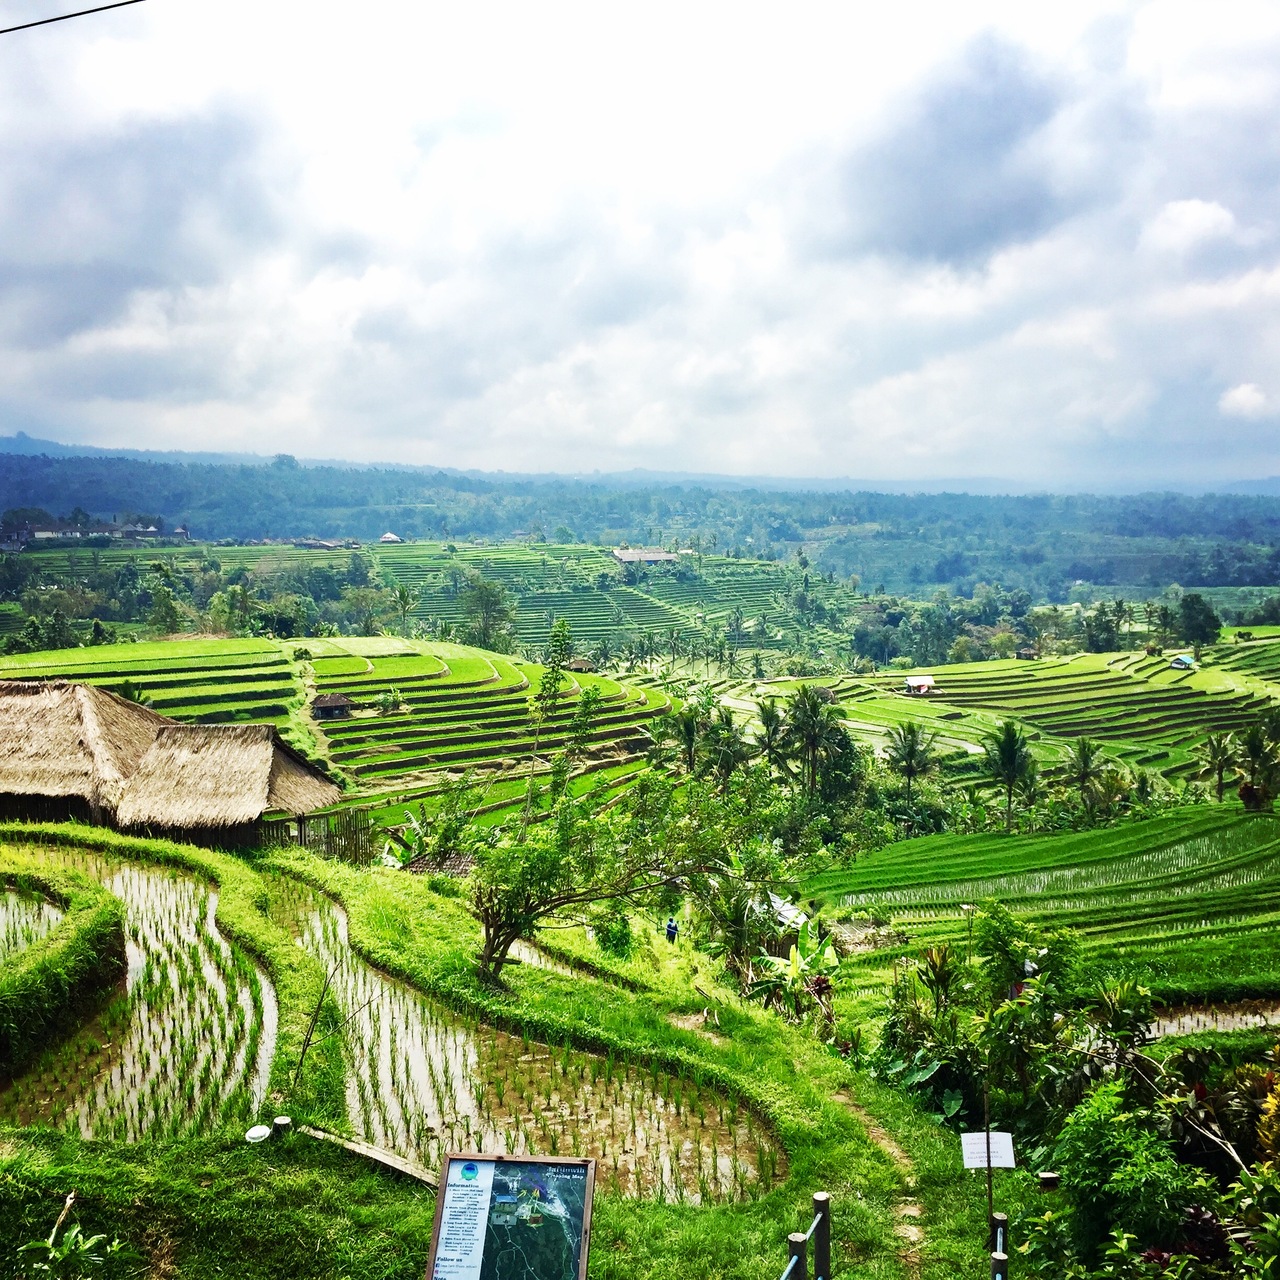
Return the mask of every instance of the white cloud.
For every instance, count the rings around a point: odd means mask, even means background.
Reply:
[[[391,0],[358,16],[339,5],[195,0],[180,5],[139,6],[13,37],[0,47],[0,428],[92,443],[238,449],[512,469],[672,468],[881,477],[1003,475],[1033,483],[1117,481],[1229,480],[1280,460],[1265,423],[1273,402],[1258,388],[1280,386],[1280,246],[1273,223],[1280,187],[1280,144],[1269,124],[1280,104],[1280,23],[1272,6],[1096,3],[1067,5],[913,3],[890,11],[835,3],[529,7],[512,2],[432,7]],[[1168,438],[1213,440],[1209,453],[1159,447]],[[1239,419],[1223,441],[1221,414]]]
[[[1206,241],[1233,237],[1236,230],[1236,221],[1232,212],[1215,201],[1186,199],[1168,202],[1142,232],[1141,243],[1146,247],[1162,251],[1182,253]]]
[[[1249,419],[1257,419],[1273,415],[1275,410],[1268,397],[1258,385],[1253,383],[1241,383],[1223,392],[1218,401],[1219,411],[1225,416]]]

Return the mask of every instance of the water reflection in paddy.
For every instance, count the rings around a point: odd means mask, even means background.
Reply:
[[[0,964],[47,936],[64,916],[63,910],[38,893],[18,889],[0,890]]]
[[[596,1157],[603,1188],[623,1194],[696,1202],[742,1198],[771,1185],[782,1172],[782,1151],[753,1114],[692,1081],[592,1054],[551,1048],[471,1022],[367,965],[350,950],[345,912],[330,899],[283,878],[273,886],[273,913],[334,974],[333,988],[348,1024],[345,1037],[350,1066],[346,1096],[352,1127],[363,1139],[434,1169],[446,1150]]]
[[[78,1128],[84,1135],[128,1140],[205,1130],[225,1120],[248,1118],[259,1109],[264,1098],[276,1034],[277,1010],[272,984],[244,952],[223,939],[215,922],[217,895],[204,881],[176,870],[117,860],[84,851],[56,847],[29,850],[47,865],[77,870],[97,880],[125,904],[128,969],[120,988],[99,1013],[73,1037],[51,1049],[25,1073],[0,1092],[0,1117],[19,1124],[49,1123]]]

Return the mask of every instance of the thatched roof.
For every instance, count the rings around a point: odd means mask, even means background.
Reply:
[[[313,708],[351,708],[354,704],[349,696],[339,693],[328,693],[317,696],[313,699],[311,704]]]
[[[148,709],[100,688],[61,681],[0,681],[0,794],[82,798],[96,808],[114,809],[125,783],[169,720]]]
[[[125,787],[116,813],[119,826],[182,829],[237,826],[254,822],[270,811],[297,815],[330,805],[340,798],[340,789],[283,743],[271,725],[168,725],[161,730]]]

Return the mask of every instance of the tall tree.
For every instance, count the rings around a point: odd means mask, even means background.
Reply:
[[[934,769],[936,761],[932,751],[937,738],[935,733],[924,730],[918,722],[907,721],[890,729],[885,752],[886,759],[890,767],[906,781],[906,800],[910,804],[913,785],[916,780],[924,777]]]
[[[1075,739],[1065,769],[1066,780],[1078,789],[1082,804],[1087,810],[1092,811],[1092,789],[1101,775],[1105,762],[1097,742],[1085,737]]]
[[[1216,799],[1218,803],[1222,803],[1224,795],[1226,774],[1236,763],[1237,755],[1237,746],[1234,736],[1230,733],[1208,733],[1198,752],[1200,767],[1197,776],[1214,779]]]
[[[757,711],[760,727],[756,737],[756,745],[759,753],[770,767],[782,775],[789,782],[793,780],[788,761],[789,749],[786,720],[777,700],[765,698],[757,701]]]
[[[815,685],[800,685],[788,702],[786,712],[787,736],[793,751],[801,766],[801,775],[806,792],[811,796],[817,793],[820,777],[820,763],[823,752],[833,743],[835,731],[839,729],[839,712],[834,705],[825,701]]]
[[[1012,831],[1012,809],[1014,792],[1026,779],[1032,768],[1033,760],[1025,734],[1015,720],[1005,720],[998,729],[986,736],[983,744],[985,765],[991,780],[1005,790],[1006,832]]]
[[[400,619],[402,636],[408,634],[408,616],[416,607],[420,599],[420,593],[404,583],[398,583],[392,589],[390,595],[391,605]]]
[[[504,650],[509,643],[509,631],[515,617],[515,606],[501,583],[478,577],[472,579],[462,597],[462,608],[470,629],[470,638],[479,648]]]

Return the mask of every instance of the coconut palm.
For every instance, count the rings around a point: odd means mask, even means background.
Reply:
[[[793,778],[788,763],[788,737],[786,720],[776,700],[762,699],[756,703],[760,727],[756,737],[757,752],[771,768],[777,771],[789,781]]]
[[[839,726],[839,712],[834,705],[825,701],[814,685],[801,685],[788,701],[786,714],[787,736],[793,751],[800,761],[802,778],[808,794],[814,795],[818,789],[820,762],[824,751],[832,745]]]
[[[754,749],[728,707],[720,706],[703,731],[701,747],[702,757],[706,765],[718,777],[722,791],[726,790],[734,773],[754,756]]]
[[[400,617],[401,635],[407,634],[409,614],[416,608],[420,600],[420,593],[403,583],[398,583],[391,589],[390,598],[391,604],[395,612]]]
[[[999,729],[988,734],[984,741],[984,761],[990,780],[1004,789],[1006,801],[1006,831],[1012,831],[1012,808],[1014,792],[1027,775],[1033,762],[1026,736],[1015,720],[1005,720]]]
[[[1216,798],[1219,804],[1223,802],[1226,774],[1235,765],[1237,758],[1237,743],[1232,733],[1209,733],[1200,747],[1199,754],[1200,767],[1197,777],[1214,779]]]
[[[903,778],[906,784],[906,801],[910,805],[913,783],[932,771],[936,763],[932,751],[937,734],[923,729],[916,721],[907,721],[890,729],[884,754],[889,766]]]
[[[1104,759],[1097,743],[1086,737],[1081,737],[1074,742],[1067,762],[1065,776],[1067,781],[1076,787],[1080,794],[1081,801],[1085,808],[1091,810],[1092,806],[1092,789],[1102,772],[1104,765]]]
[[[1263,724],[1259,722],[1249,726],[1241,736],[1237,763],[1244,783],[1241,794],[1248,808],[1260,808],[1273,793],[1277,770],[1280,766],[1276,745],[1270,739]]]

